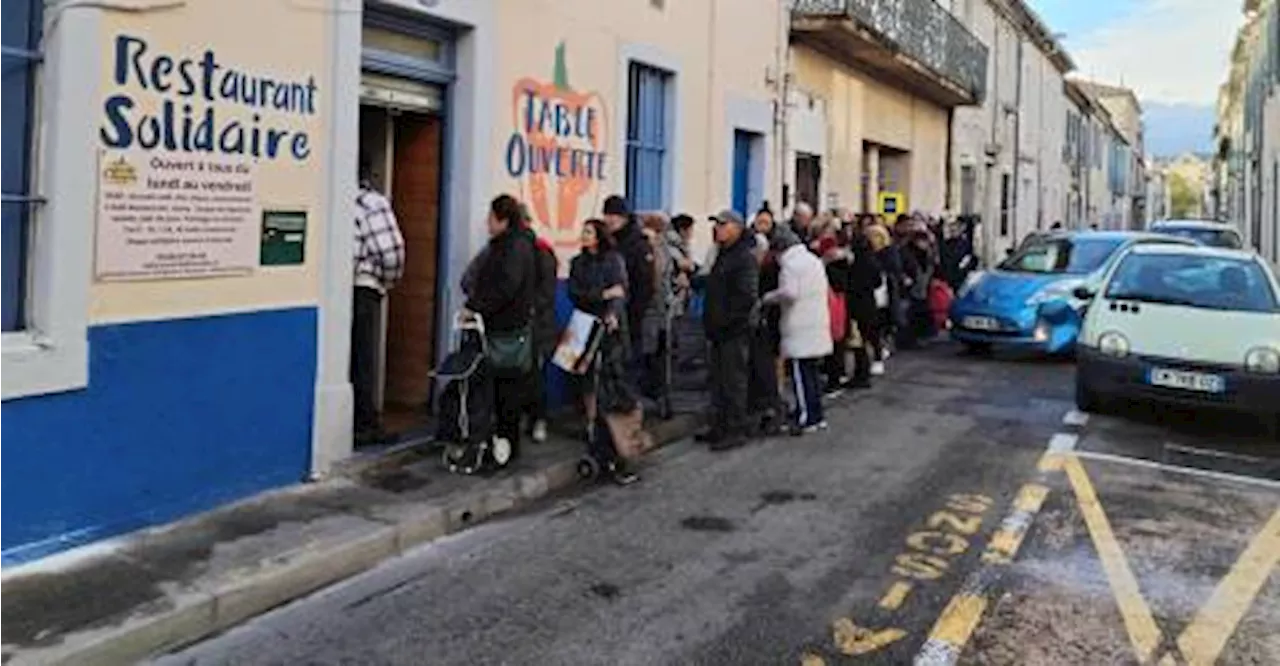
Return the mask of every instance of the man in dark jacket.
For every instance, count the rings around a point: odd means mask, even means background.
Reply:
[[[745,443],[749,425],[746,411],[749,361],[751,341],[759,316],[759,298],[758,294],[759,266],[754,252],[755,236],[746,231],[744,218],[732,210],[725,210],[710,219],[715,223],[715,239],[720,249],[706,282],[706,298],[703,320],[710,351],[711,428],[701,439],[710,443],[713,450],[734,448]]]
[[[616,243],[616,250],[622,257],[625,263],[628,281],[627,288],[627,314],[632,378],[637,386],[646,386],[643,370],[642,322],[646,311],[655,295],[655,281],[653,247],[645,236],[640,223],[632,213],[623,197],[614,194],[604,201],[603,216]]]

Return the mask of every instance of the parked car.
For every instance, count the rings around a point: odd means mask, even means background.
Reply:
[[[1211,221],[1197,220],[1167,220],[1153,223],[1150,227],[1151,232],[1168,234],[1190,239],[1204,245],[1232,249],[1242,249],[1243,241],[1237,229],[1230,225]]]
[[[1168,235],[1139,232],[1082,231],[1078,232],[1057,232],[1032,238],[993,270],[972,273],[958,291],[950,309],[951,336],[973,351],[986,352],[994,344],[1017,346],[1054,354],[1070,352],[1074,347],[1084,303],[1073,297],[1073,290],[1078,286],[1096,283],[1124,250],[1138,244],[1159,243],[1194,245],[1193,241]]]
[[[1198,407],[1227,408],[1263,416],[1275,436],[1280,437],[1280,307],[1280,283],[1271,267],[1254,253],[1219,248],[1154,245],[1134,248],[1123,255],[1098,288],[1080,287],[1076,296],[1092,300],[1081,331],[1077,353],[1076,403],[1084,411],[1104,410],[1113,398],[1131,398]]]

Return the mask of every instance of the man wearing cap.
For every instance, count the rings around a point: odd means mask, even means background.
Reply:
[[[747,396],[750,343],[759,315],[758,291],[759,267],[754,253],[755,237],[745,230],[745,219],[735,211],[727,209],[710,218],[715,224],[714,236],[719,250],[706,282],[706,299],[703,318],[705,332],[710,348],[710,379],[711,407],[710,430],[699,439],[709,443],[713,450],[724,450],[744,445],[749,428],[747,414]]]

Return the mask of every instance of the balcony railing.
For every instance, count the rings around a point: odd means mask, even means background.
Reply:
[[[965,91],[973,103],[981,103],[985,95],[988,48],[950,13],[934,0],[790,0],[793,18],[814,19],[827,18],[851,21],[859,28],[870,32],[900,54],[918,62],[937,76]]]

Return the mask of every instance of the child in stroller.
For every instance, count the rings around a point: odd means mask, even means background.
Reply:
[[[444,384],[439,404],[439,419],[435,436],[437,442],[443,443],[442,462],[451,472],[471,475],[504,469],[513,457],[511,443],[495,434],[494,376],[487,358],[486,340],[482,320],[477,314],[466,318],[456,316],[453,331],[456,345],[431,374]]]

